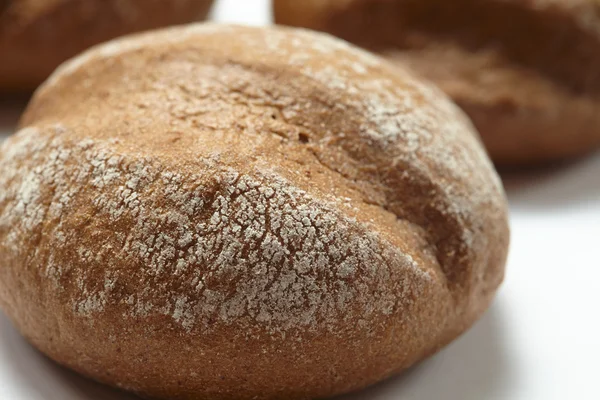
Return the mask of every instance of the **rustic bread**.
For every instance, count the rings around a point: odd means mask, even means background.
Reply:
[[[25,91],[35,89],[62,62],[93,45],[128,33],[175,24],[194,21],[205,17],[213,0],[0,0],[0,92],[13,91]]]
[[[171,399],[286,399],[324,397],[361,388],[401,371],[439,349],[465,330],[485,311],[502,280],[508,245],[507,208],[501,183],[466,117],[438,91],[376,57],[322,34],[283,28],[252,28],[208,24],[177,28],[121,39],[95,48],[62,66],[37,92],[23,117],[20,131],[0,147],[0,301],[4,310],[29,341],[56,361],[94,379],[151,397]]]
[[[433,81],[460,105],[471,118],[478,129],[493,160],[500,164],[516,165],[542,163],[581,155],[600,145],[600,48],[600,2],[596,0],[336,0],[311,1],[275,0],[276,22],[326,31],[379,53],[396,62],[410,67],[419,74]]]

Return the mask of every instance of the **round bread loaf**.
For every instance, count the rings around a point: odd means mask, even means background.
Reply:
[[[596,0],[336,0],[311,1],[275,0],[276,22],[326,31],[381,54],[393,61],[410,67],[420,75],[433,81],[463,108],[477,127],[493,160],[498,164],[517,165],[549,162],[583,154],[600,146],[600,2]]]
[[[191,22],[205,17],[213,0],[0,0],[0,92],[25,91],[34,89],[48,77],[54,69],[64,61],[93,45],[125,34],[174,24]]]
[[[56,361],[94,379],[148,396],[169,399],[299,399],[329,396],[362,388],[396,373],[433,353],[464,331],[485,311],[503,278],[508,243],[507,208],[502,186],[468,119],[440,92],[376,57],[322,34],[283,28],[252,28],[208,24],[177,28],[125,38],[96,47],[62,66],[37,92],[22,119],[21,130],[0,147],[0,302],[9,317],[30,342]]]

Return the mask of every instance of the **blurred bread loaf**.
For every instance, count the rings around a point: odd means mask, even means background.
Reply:
[[[336,0],[310,1],[275,0],[275,18],[278,23],[311,28],[328,32],[376,52],[434,82],[465,110],[478,129],[493,160],[502,165],[519,165],[549,162],[581,155],[600,146],[600,4],[597,0]]]
[[[205,17],[213,0],[2,0],[0,6],[0,92],[33,90],[62,62],[93,45],[128,33],[195,21]]]

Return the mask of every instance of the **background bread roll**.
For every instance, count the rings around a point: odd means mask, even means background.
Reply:
[[[410,67],[419,74],[433,81],[456,101],[469,115],[480,132],[492,159],[499,164],[518,165],[553,161],[580,155],[598,147],[600,142],[600,3],[596,0],[461,0],[457,1],[435,0],[334,0],[312,1],[275,0],[275,18],[277,23],[308,27],[329,32],[381,54],[397,63]]]
[[[319,398],[359,389],[399,372],[441,348],[469,327],[488,306],[502,280],[508,245],[507,207],[500,181],[466,117],[440,92],[374,56],[325,35],[300,30],[209,25],[191,25],[117,40],[93,49],[62,66],[37,92],[22,119],[21,130],[0,146],[0,304],[19,330],[38,348],[59,363],[97,380],[151,397],[170,399],[228,399]]]
[[[33,90],[62,62],[95,44],[129,33],[170,25],[194,21],[205,17],[213,0],[0,0],[0,92]]]

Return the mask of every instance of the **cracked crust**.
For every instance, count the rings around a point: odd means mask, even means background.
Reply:
[[[507,208],[501,185],[468,120],[441,93],[371,55],[325,35],[282,28],[253,28],[206,24],[172,29],[118,40],[93,49],[62,66],[37,92],[22,120],[20,131],[1,146],[0,156],[0,301],[9,316],[32,343],[57,361],[95,379],[152,397],[175,399],[316,398],[359,389],[398,372],[439,349],[469,327],[487,307],[503,277],[508,243]]]
[[[0,4],[0,71],[0,92],[31,91],[44,81],[61,63],[93,45],[130,33],[176,24],[187,23],[203,19],[208,12],[213,0],[2,0]]]
[[[299,2],[287,0],[277,0],[274,5],[276,22],[307,27],[328,32],[376,52],[398,64],[406,66],[438,85],[469,115],[478,129],[493,160],[504,165],[543,163],[581,155],[600,146],[600,117],[597,112],[600,92],[600,3],[596,0],[464,0],[455,1],[435,0],[336,0]]]

